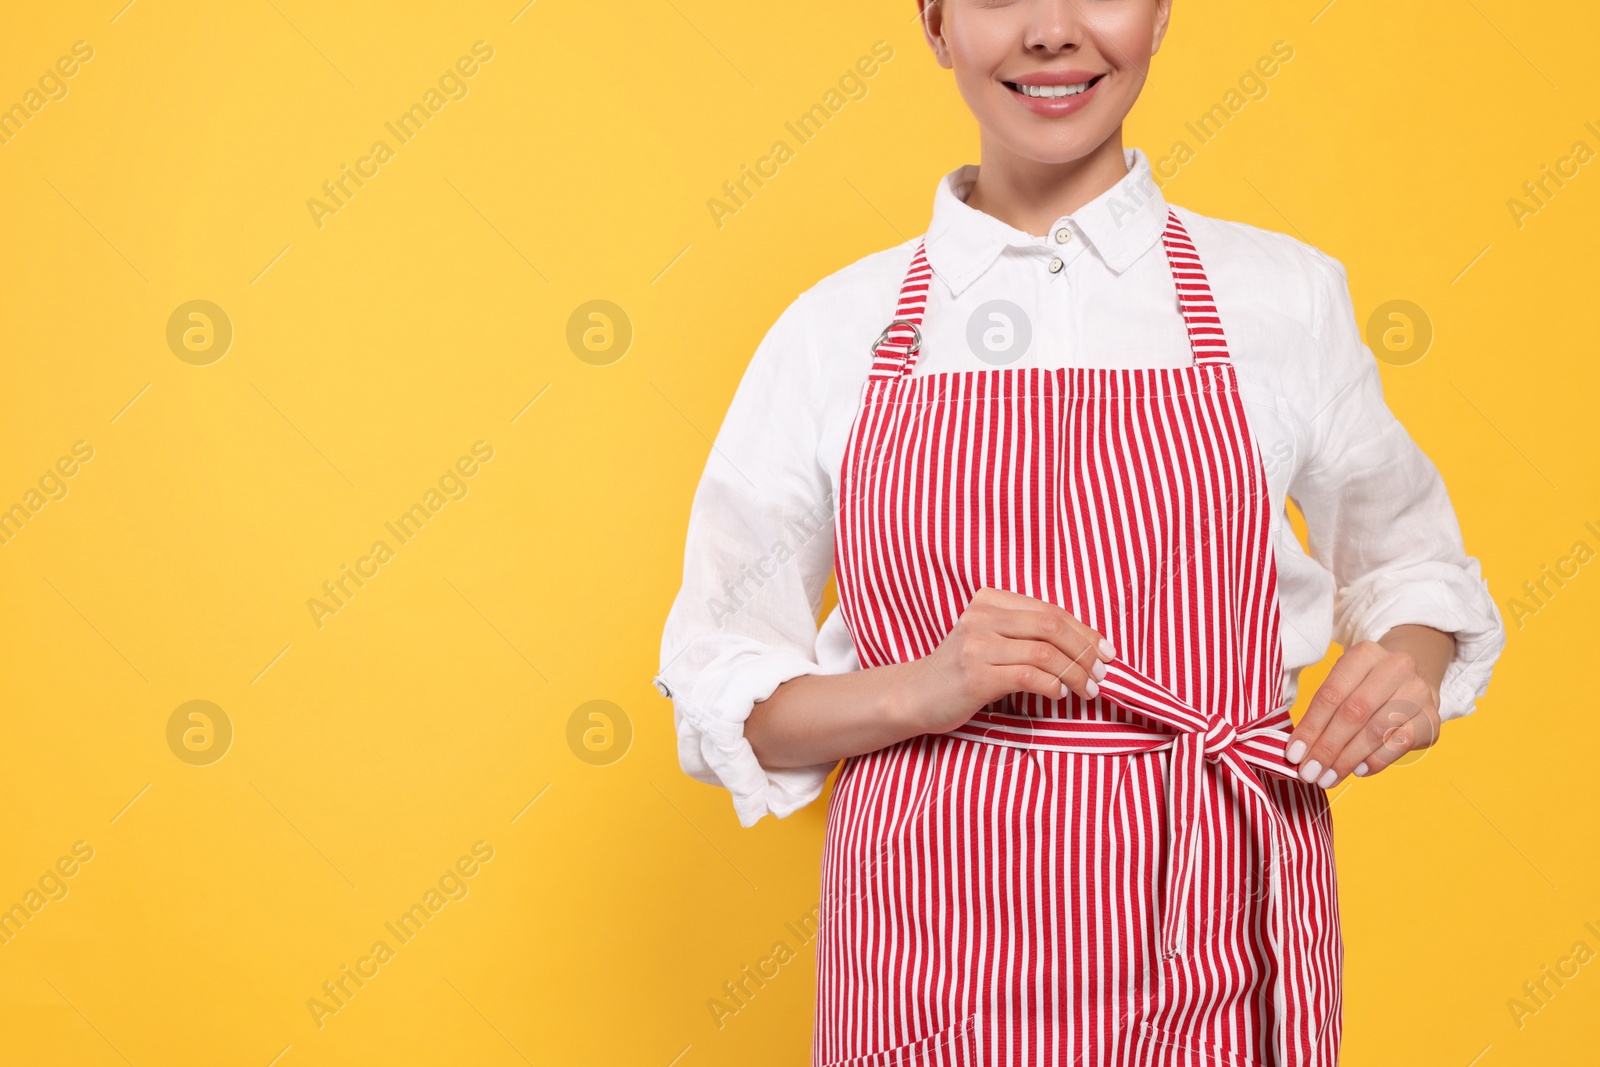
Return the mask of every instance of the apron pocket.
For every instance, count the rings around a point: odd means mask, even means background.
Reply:
[[[822,1067],[922,1067],[934,1063],[976,1066],[977,1013],[972,1013],[956,1023],[916,1040],[877,1052],[830,1062]]]
[[[1204,1039],[1189,1035],[1180,1035],[1147,1021],[1143,1025],[1144,1031],[1155,1041],[1163,1045],[1172,1046],[1204,1056],[1207,1067],[1267,1067],[1252,1055],[1241,1052],[1231,1052]]]

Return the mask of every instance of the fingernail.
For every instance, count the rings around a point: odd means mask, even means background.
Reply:
[[[1096,661],[1094,665],[1091,669],[1091,673],[1094,679],[1103,679],[1107,672],[1107,668],[1104,662]]]
[[[1070,690],[1066,684],[1061,684],[1060,698],[1065,699],[1068,697]]]
[[[1097,696],[1099,687],[1095,680],[1090,679],[1085,686],[1085,691],[1089,698],[1093,698]]]
[[[1316,760],[1311,760],[1300,767],[1299,774],[1301,779],[1309,783],[1315,781],[1322,769],[1320,762]]]
[[[1297,739],[1289,744],[1286,751],[1286,758],[1288,762],[1294,763],[1298,763],[1305,753],[1307,746],[1303,740]]]
[[[1353,769],[1353,774],[1356,776],[1365,776],[1368,772],[1368,765],[1364,760]]]
[[[1317,785],[1324,789],[1330,788],[1335,782],[1338,776],[1336,771],[1331,767],[1317,780]]]
[[[1102,638],[1099,643],[1098,649],[1102,656],[1107,659],[1115,658],[1115,649],[1109,639]]]

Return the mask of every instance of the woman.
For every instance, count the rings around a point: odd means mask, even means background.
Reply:
[[[1338,1061],[1342,952],[1327,789],[1434,742],[1443,721],[1473,711],[1505,635],[1436,469],[1385,406],[1374,360],[1358,335],[1342,266],[1290,237],[1168,206],[1121,129],[1167,28],[1170,0],[921,0],[925,36],[981,126],[981,164],[959,168],[939,183],[928,233],[831,274],[793,302],[762,341],[736,393],[690,510],[684,585],[667,621],[658,687],[673,698],[684,770],[730,789],[743,825],[814,801],[839,759],[823,850],[814,1064],[1330,1065]],[[1333,636],[1346,648],[1297,726],[1290,719],[1300,669],[1322,659]],[[840,605],[817,632],[816,611],[834,569]],[[1285,518],[1291,494],[1310,528],[1309,556]]]

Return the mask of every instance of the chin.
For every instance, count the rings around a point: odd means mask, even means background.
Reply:
[[[986,100],[980,125],[1012,154],[1043,163],[1064,164],[1083,158],[1097,150],[1115,133],[1116,124],[1108,126],[1097,118],[1082,114],[1052,119],[1021,113],[1009,99]]]
[[[1015,124],[1010,124],[998,139],[1012,154],[1044,164],[1067,164],[1089,156],[1102,146],[1113,131],[1088,130],[1052,131],[1024,128],[1019,130]]]

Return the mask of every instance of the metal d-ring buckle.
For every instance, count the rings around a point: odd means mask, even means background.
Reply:
[[[913,321],[896,319],[886,326],[877,339],[871,347],[871,352],[874,356],[884,344],[891,330],[898,325],[903,325],[908,327],[912,330],[913,336],[912,342],[906,354],[908,356],[916,354],[920,351],[921,335],[919,327]]]

